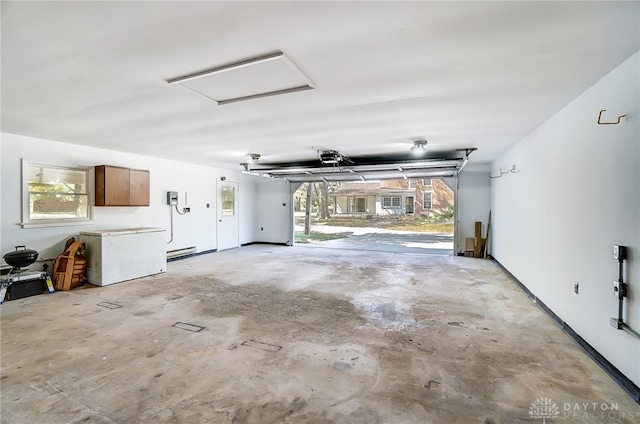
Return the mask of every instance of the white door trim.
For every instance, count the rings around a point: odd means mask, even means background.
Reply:
[[[222,181],[218,180],[216,187],[217,209],[216,218],[217,250],[220,251],[240,247],[239,226],[240,220],[239,183],[232,181]],[[234,213],[233,217],[225,217],[223,214],[223,207],[222,190],[225,186],[234,188]]]

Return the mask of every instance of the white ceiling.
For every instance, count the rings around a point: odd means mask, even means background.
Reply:
[[[314,159],[317,149],[333,149],[347,156],[391,154],[407,151],[415,138],[427,138],[431,150],[477,147],[470,162],[487,162],[522,138],[639,49],[640,2],[85,2],[2,2],[2,131],[237,170],[246,153],[261,153],[263,163]],[[220,106],[178,84],[169,85],[164,80],[280,50],[316,84],[317,89]],[[594,105],[594,119],[607,105]]]

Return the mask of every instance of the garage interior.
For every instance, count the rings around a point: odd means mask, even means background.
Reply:
[[[86,284],[53,293],[29,296],[16,296],[22,281],[12,280],[1,313],[0,422],[201,423],[366,423],[637,422],[640,418],[640,119],[640,2],[2,2],[2,42],[1,239],[3,286],[12,276],[50,273],[57,285],[57,260],[71,237],[87,244]],[[462,251],[478,220],[486,231],[490,212],[489,259],[406,253],[325,249],[294,244],[293,194],[300,182],[443,177],[456,179],[455,252]],[[38,258],[23,271],[6,258],[20,245],[36,251]],[[126,175],[126,184],[113,188],[114,175]]]

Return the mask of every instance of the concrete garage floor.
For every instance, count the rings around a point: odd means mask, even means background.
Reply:
[[[7,302],[2,306],[1,423],[473,423],[541,423],[543,418],[530,415],[532,403],[544,396],[557,404],[559,416],[550,422],[640,422],[640,407],[592,361],[490,261],[469,258],[279,246],[253,246],[171,262],[168,273],[101,288],[94,286]],[[602,410],[602,405],[616,405],[615,413]],[[575,404],[597,403],[586,408],[575,410]]]

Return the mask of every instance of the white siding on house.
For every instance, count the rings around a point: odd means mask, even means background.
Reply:
[[[335,213],[341,214],[345,214],[348,213],[348,201],[347,197],[343,196],[336,196],[335,199],[335,204],[336,206]]]

